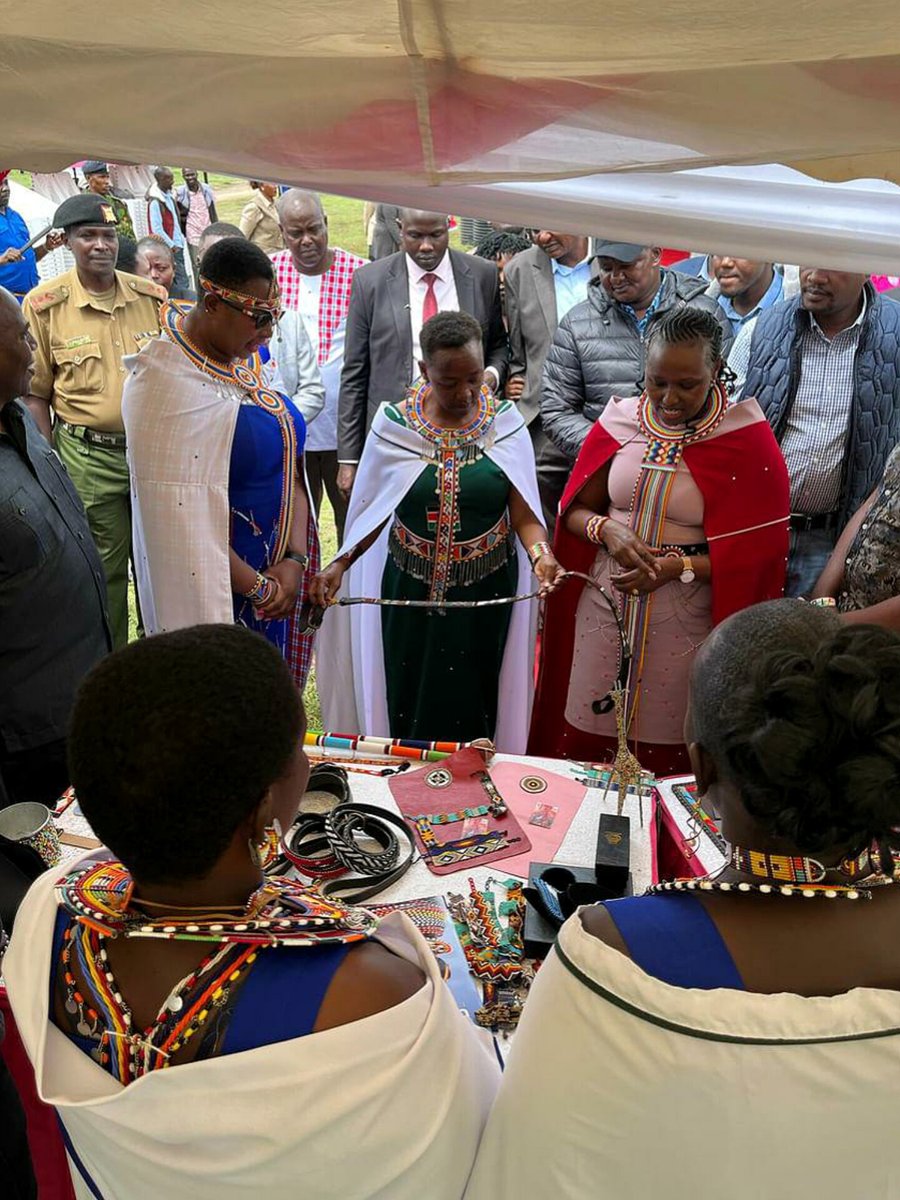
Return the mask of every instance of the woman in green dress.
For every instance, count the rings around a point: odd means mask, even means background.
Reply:
[[[536,613],[536,601],[462,609],[442,608],[443,602],[492,600],[535,591],[534,576],[542,590],[551,591],[561,574],[542,525],[530,436],[514,405],[494,397],[483,384],[484,372],[480,325],[466,313],[444,312],[432,318],[421,329],[422,376],[403,402],[381,407],[370,430],[352,493],[345,540],[335,560],[311,583],[310,598],[323,606],[340,594],[430,602],[431,608],[355,606],[334,611],[326,618],[321,635],[317,677],[326,725],[330,730],[436,741],[466,741],[488,736],[505,752],[524,752],[531,707]]]

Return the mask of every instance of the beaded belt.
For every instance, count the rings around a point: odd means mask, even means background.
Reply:
[[[508,516],[505,512],[495,526],[476,538],[465,541],[454,541],[450,548],[447,586],[467,586],[484,579],[505,565],[515,555],[515,540],[509,524]],[[392,558],[398,569],[422,582],[430,584],[435,554],[435,542],[414,533],[395,516],[390,534],[389,545]]]

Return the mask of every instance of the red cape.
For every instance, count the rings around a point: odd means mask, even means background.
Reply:
[[[758,422],[685,447],[683,459],[704,498],[703,527],[710,549],[713,626],[740,609],[783,596],[789,543],[789,482],[784,460],[768,422],[760,415]],[[541,644],[541,654],[528,754],[565,758],[565,710],[574,644],[576,610],[584,584],[573,579],[547,601]],[[589,573],[598,548],[566,531],[563,517],[585,485],[622,447],[605,428],[600,417],[581,449],[561,501],[554,542],[554,554],[565,569]]]

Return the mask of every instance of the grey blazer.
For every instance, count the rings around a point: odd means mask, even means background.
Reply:
[[[400,232],[397,219],[401,210],[397,205],[376,204],[372,246],[372,259],[376,260],[386,257],[398,251],[400,247]]]
[[[399,253],[363,266],[354,273],[347,319],[345,349],[338,410],[338,457],[341,462],[359,462],[367,432],[381,403],[401,402],[409,386],[413,344],[409,310],[409,287],[405,253]],[[499,296],[499,274],[495,263],[452,250],[449,251],[460,309],[472,315],[481,324],[485,364],[497,370],[501,391],[506,377],[509,352]]]
[[[530,424],[539,414],[544,362],[558,324],[555,289],[551,259],[538,245],[516,255],[504,268],[506,314],[510,346],[509,376],[525,375],[525,388],[516,405],[526,423]],[[595,260],[591,261],[591,271],[594,278],[599,273]]]

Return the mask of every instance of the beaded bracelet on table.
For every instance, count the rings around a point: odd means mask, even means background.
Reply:
[[[524,925],[524,899],[521,882],[511,878],[499,884],[506,890],[506,900],[497,905],[492,879],[482,893],[477,889],[474,880],[469,880],[470,889],[468,897],[452,894],[447,898],[451,913],[469,968],[483,986],[483,1003],[474,1016],[478,1024],[496,1029],[514,1027],[521,1013],[525,992],[533,975],[525,959],[522,932]],[[499,919],[506,916],[506,927]]]

